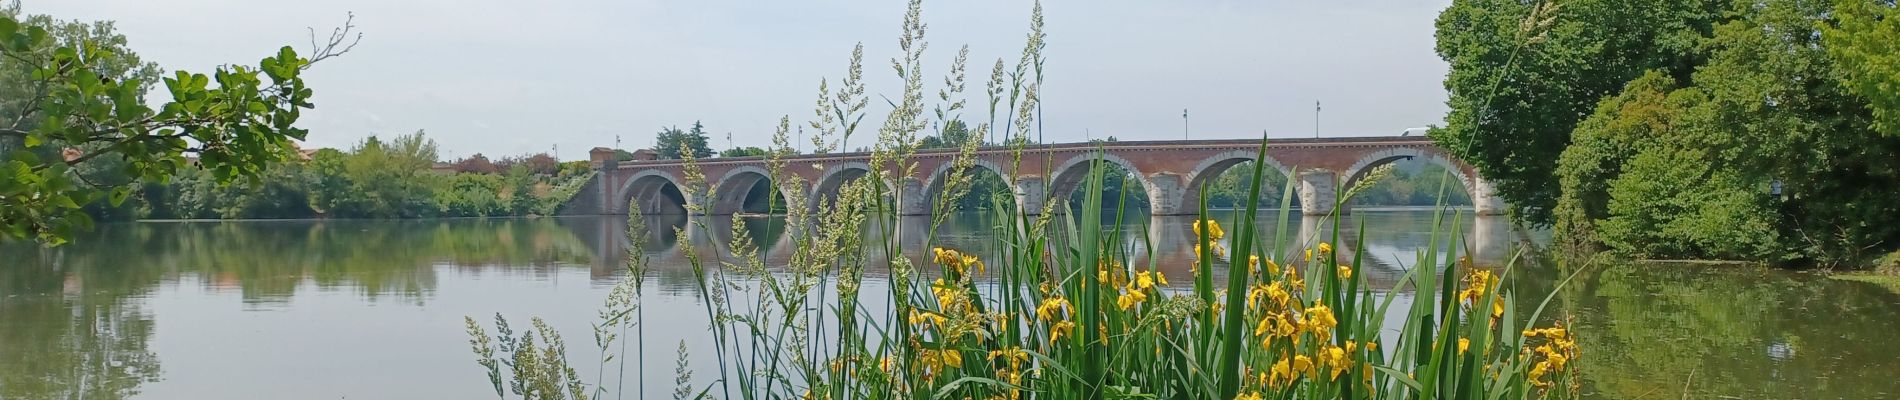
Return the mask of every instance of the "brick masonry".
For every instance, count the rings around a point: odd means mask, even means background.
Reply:
[[[1194,213],[1193,201],[1207,181],[1235,165],[1255,158],[1264,142],[1267,146],[1267,164],[1290,177],[1299,176],[1302,200],[1328,198],[1379,165],[1404,158],[1417,158],[1447,166],[1458,175],[1480,214],[1496,215],[1508,208],[1473,168],[1441,151],[1426,137],[1360,137],[1346,138],[1274,140],[1206,140],[1075,143],[1028,146],[1019,153],[1014,148],[994,147],[978,150],[976,167],[997,173],[1016,190],[1019,206],[1039,211],[1042,202],[1073,192],[1096,159],[1113,163],[1140,176],[1155,215],[1182,215]],[[871,166],[869,153],[838,153],[787,157],[787,179],[778,183],[784,195],[825,196],[847,180],[869,175],[874,170],[901,190],[897,199],[902,214],[911,215],[929,214],[930,195],[938,191],[957,154],[954,148],[919,152],[909,160],[916,166],[904,175],[894,166]],[[564,214],[624,214],[634,199],[647,214],[680,213],[684,181],[683,166],[679,160],[643,160],[615,162],[612,149],[596,148],[591,153],[595,167],[603,173],[566,207]],[[737,210],[747,190],[766,176],[766,161],[761,157],[700,159],[698,164],[709,184],[699,200],[711,214],[729,214]],[[1302,201],[1304,213],[1314,215],[1330,213],[1331,201]]]

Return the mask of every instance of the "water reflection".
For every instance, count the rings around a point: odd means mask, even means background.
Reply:
[[[154,319],[135,302],[126,299],[150,288],[137,282],[146,278],[137,270],[96,270],[73,274],[61,271],[9,266],[0,269],[0,345],[0,398],[15,399],[44,398],[106,399],[123,398],[136,394],[141,384],[160,378],[159,360],[148,345],[154,330]]]
[[[1451,226],[1459,225],[1458,231],[1474,260],[1483,265],[1499,265],[1508,260],[1512,248],[1528,238],[1514,233],[1505,217],[1463,217],[1461,224],[1438,220],[1429,212],[1406,211],[1402,212],[1361,212],[1340,221],[1324,218],[1305,218],[1290,222],[1285,234],[1306,245],[1332,240],[1331,233],[1337,225],[1339,254],[1350,255],[1360,247],[1360,225],[1365,225],[1364,239],[1368,257],[1361,266],[1379,287],[1388,287],[1417,262],[1418,250],[1431,246],[1434,222],[1442,224],[1439,247],[1449,249]],[[689,269],[683,249],[691,246],[702,259],[717,261],[733,257],[729,252],[733,221],[742,221],[767,265],[782,265],[790,256],[795,232],[786,232],[782,217],[693,217],[670,215],[645,217],[647,249],[656,269]],[[995,255],[997,236],[1010,221],[998,221],[983,215],[971,214],[945,220],[932,238],[930,217],[903,217],[889,230],[874,222],[866,227],[867,243],[889,240],[916,262],[925,261],[929,247],[952,247],[974,254]],[[1151,260],[1165,274],[1183,276],[1189,275],[1196,241],[1191,229],[1193,216],[1158,216],[1136,215],[1104,226],[1122,231],[1122,247],[1136,265],[1147,265]],[[628,244],[625,221],[601,218],[559,220],[579,232],[588,232],[597,270],[607,273],[621,264]],[[1277,228],[1277,217],[1261,217],[1262,245],[1272,243]],[[871,260],[885,260],[882,246],[870,246]],[[1212,217],[1222,221],[1235,221],[1233,213],[1215,212]],[[885,264],[872,261],[870,271],[881,271]],[[1294,246],[1288,246],[1286,257],[1293,257]],[[1232,247],[1231,236],[1223,245]],[[1063,243],[1059,231],[1056,243]]]
[[[582,338],[608,285],[620,278],[627,244],[625,219],[604,217],[484,220],[155,223],[108,225],[69,246],[53,249],[0,244],[0,348],[0,398],[245,398],[268,392],[285,398],[483,397],[486,383],[471,365],[459,332],[461,315],[542,315],[575,338]],[[1865,284],[1771,270],[1612,266],[1587,271],[1557,297],[1552,310],[1575,318],[1587,388],[1598,398],[1682,397],[1682,383],[1694,375],[1689,397],[1874,398],[1900,395],[1900,348],[1887,347],[1884,338],[1900,330],[1900,296]],[[667,349],[681,340],[699,347],[704,335],[683,243],[717,265],[738,222],[771,265],[783,262],[799,232],[787,232],[782,219],[657,216],[644,221],[654,267],[649,285],[650,318],[670,322],[649,328],[650,342]],[[1432,243],[1433,213],[1360,211],[1338,222],[1341,254],[1363,249],[1368,257],[1359,267],[1376,287],[1390,287]],[[929,246],[946,246],[993,255],[1002,222],[971,216],[950,219],[932,235],[926,219],[903,219],[890,229],[868,229],[868,243],[891,239],[920,261]],[[1187,276],[1192,243],[1191,218],[1139,216],[1108,225],[1128,233],[1121,247],[1141,265],[1151,261],[1169,275]],[[1540,238],[1512,231],[1504,219],[1465,216],[1451,221],[1480,265],[1498,265],[1522,242]],[[1513,275],[1526,303],[1537,301],[1569,272],[1554,265],[1526,267]],[[1330,239],[1331,220],[1290,220],[1285,233],[1305,242]],[[652,378],[670,382],[671,352],[654,352]],[[1275,222],[1261,221],[1270,238]]]
[[[1812,275],[1760,269],[1630,265],[1590,271],[1560,294],[1556,306],[1573,317],[1584,354],[1579,361],[1588,387],[1599,398],[1799,398],[1864,399],[1900,397],[1900,350],[1890,345],[1891,336],[1900,330],[1900,295],[1872,285],[1834,280]],[[1520,283],[1547,290],[1563,271],[1533,270]]]

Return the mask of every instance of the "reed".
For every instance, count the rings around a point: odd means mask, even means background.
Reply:
[[[839,196],[812,207],[803,196],[787,197],[791,255],[785,265],[767,265],[749,240],[746,224],[735,223],[727,257],[708,263],[686,248],[714,343],[711,348],[681,349],[675,398],[767,399],[1004,398],[1082,399],[1111,398],[1235,399],[1576,398],[1575,340],[1561,324],[1538,327],[1550,298],[1534,306],[1518,304],[1503,283],[1518,263],[1515,259],[1500,271],[1475,268],[1464,258],[1457,216],[1441,206],[1431,243],[1394,287],[1375,290],[1355,268],[1366,259],[1363,249],[1339,255],[1339,215],[1331,216],[1322,238],[1298,238],[1286,232],[1292,215],[1283,197],[1277,210],[1259,209],[1265,163],[1253,163],[1247,209],[1225,225],[1208,217],[1202,200],[1192,276],[1165,277],[1154,261],[1134,266],[1130,238],[1148,244],[1157,239],[1116,229],[1127,210],[1102,211],[1103,162],[1090,172],[1081,209],[1063,210],[1065,202],[1047,201],[1044,210],[1018,210],[1009,195],[994,196],[995,254],[975,254],[952,248],[907,249],[895,238],[867,239],[866,231],[891,232],[899,222],[897,198],[924,198],[893,184],[917,173],[911,157],[923,132],[954,116],[962,103],[967,47],[955,58],[933,113],[926,113],[922,59],[926,46],[921,1],[911,1],[892,68],[904,82],[872,147],[874,172],[842,186]],[[500,317],[493,339],[472,318],[468,322],[472,347],[498,393],[531,398],[581,398],[605,396],[604,384],[589,391],[571,376],[558,336],[542,328],[536,337],[513,338]],[[960,150],[929,232],[944,222],[949,200],[969,188],[967,170],[1003,108],[1006,138],[1020,153],[1038,119],[1043,36],[1038,4],[1021,61],[1008,73],[999,59],[987,87],[990,121],[976,125]],[[832,94],[822,82],[811,141],[820,149],[834,149],[863,116],[859,45],[844,88]],[[632,230],[630,288],[611,293],[596,330],[596,343],[603,353],[637,325],[642,232]],[[775,136],[769,171],[775,184],[798,185],[785,158],[793,153],[789,118],[783,119]],[[711,381],[695,382],[685,364],[688,351],[711,352],[718,365]],[[887,267],[888,292],[865,293],[861,286],[872,263]],[[696,199],[707,183],[689,159],[686,199]],[[1259,230],[1261,214],[1275,219],[1275,231]],[[1410,306],[1393,309],[1396,300],[1410,288]],[[1360,191],[1354,187],[1333,200],[1342,205]],[[1395,313],[1402,326],[1383,326]]]

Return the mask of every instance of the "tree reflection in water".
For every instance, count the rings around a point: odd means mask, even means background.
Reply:
[[[249,378],[258,382],[221,382],[185,360],[197,354],[159,354],[154,342],[177,343],[187,337],[215,337],[254,342],[287,340],[231,331],[231,326],[174,322],[161,336],[154,328],[173,311],[154,302],[185,291],[225,292],[242,306],[202,316],[219,322],[248,311],[303,315],[340,327],[356,326],[378,304],[400,304],[426,310],[454,309],[469,300],[446,295],[458,287],[506,288],[476,296],[540,305],[560,296],[595,299],[605,295],[531,283],[565,274],[587,277],[580,290],[601,290],[620,277],[626,242],[624,218],[616,217],[408,221],[310,221],[111,224],[63,248],[0,247],[0,398],[126,399],[146,389],[156,393],[237,393],[291,386],[310,377]],[[1553,313],[1571,315],[1584,350],[1579,362],[1589,391],[1599,398],[1680,398],[1686,381],[1692,398],[1879,398],[1900,395],[1900,349],[1886,342],[1900,328],[1900,296],[1872,285],[1777,270],[1667,266],[1602,265],[1584,273],[1555,299]],[[416,386],[423,393],[457,393],[467,366],[456,324],[386,319],[419,336],[358,342],[369,347],[337,352],[298,353],[345,360],[371,353],[415,362],[398,366],[404,387],[352,386],[353,394],[395,393]],[[1390,287],[1413,261],[1412,253],[1429,244],[1431,213],[1356,211],[1336,247],[1367,249],[1371,258],[1359,267],[1379,287]],[[732,219],[704,218],[707,231],[686,229],[688,216],[664,216],[647,223],[656,261],[648,301],[689,306],[694,276],[678,259],[682,239],[714,258],[731,238]],[[1125,231],[1153,237],[1153,252],[1142,239],[1124,243],[1139,261],[1153,258],[1170,276],[1186,276],[1191,218],[1139,216],[1123,222]],[[1460,222],[1481,265],[1498,265],[1519,238],[1499,219],[1467,218]],[[996,241],[986,235],[995,222],[972,217],[953,219],[930,243],[982,254]],[[1534,304],[1570,271],[1551,263],[1523,267],[1512,274],[1523,304]],[[782,255],[784,243],[797,232],[784,232],[781,218],[739,218],[768,260]],[[923,223],[902,222],[892,232],[867,231],[869,243],[896,235],[913,258],[924,255]],[[297,314],[312,291],[359,300],[329,313]],[[664,344],[704,333],[682,325],[650,331]],[[433,330],[443,330],[442,350],[405,345],[404,340],[433,340]],[[239,355],[206,354],[218,363],[249,363]],[[1315,223],[1289,227],[1297,235],[1314,230]],[[1365,222],[1365,243],[1356,242],[1359,221]],[[586,315],[595,304],[588,301],[572,311]],[[650,378],[670,379],[670,369]],[[178,365],[160,368],[168,356]]]

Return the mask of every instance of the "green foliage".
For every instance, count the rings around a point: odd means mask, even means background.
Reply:
[[[412,218],[434,216],[436,209],[430,192],[429,175],[437,156],[436,144],[419,131],[413,134],[400,136],[386,143],[373,136],[356,145],[343,163],[343,175],[351,184],[327,209],[339,215],[359,216],[373,218]]]
[[[19,20],[17,9],[9,8],[0,19],[0,81],[0,89],[20,110],[0,118],[0,137],[21,147],[0,157],[0,239],[33,238],[46,243],[61,243],[77,229],[90,228],[93,219],[83,212],[84,205],[103,200],[116,208],[133,192],[135,180],[163,181],[192,167],[189,155],[219,183],[259,178],[265,167],[296,153],[293,141],[303,139],[307,131],[293,126],[303,110],[313,107],[301,73],[313,63],[348,51],[353,43],[343,47],[350,25],[336,31],[326,46],[316,49],[311,58],[303,58],[287,46],[255,65],[220,66],[211,76],[180,71],[162,80],[171,100],[155,108],[144,102],[155,68],[126,52],[124,37],[113,33],[110,24],[51,24],[47,18]],[[101,157],[124,163],[116,167],[127,179],[93,183],[74,168]]]
[[[718,157],[747,157],[764,156],[769,153],[763,148],[749,146],[747,147],[737,147],[721,151]]]
[[[660,159],[682,159],[682,149],[690,149],[695,158],[711,157],[714,153],[708,146],[708,138],[700,122],[696,121],[687,132],[674,127],[664,128],[656,134],[654,150],[658,152]]]
[[[952,119],[942,125],[940,134],[925,137],[920,141],[919,149],[951,148],[957,148],[971,140],[969,127],[963,121],[956,119]]]
[[[1452,66],[1445,82],[1450,95],[1447,125],[1430,133],[1441,147],[1476,167],[1516,209],[1519,217],[1536,224],[1548,224],[1559,193],[1555,171],[1559,155],[1571,141],[1573,129],[1598,103],[1647,70],[1661,70],[1666,75],[1685,80],[1702,56],[1698,50],[1699,41],[1727,8],[1718,1],[1643,0],[1639,1],[1595,0],[1556,2],[1525,2],[1513,0],[1458,0],[1440,14],[1437,23],[1437,53]]]
[[[1254,169],[1254,162],[1246,161],[1235,165],[1222,172],[1211,181],[1206,183],[1203,189],[1208,207],[1212,208],[1231,209],[1243,207],[1246,200],[1253,194],[1248,192],[1251,186],[1249,172]],[[1263,177],[1263,184],[1258,188],[1263,204],[1273,207],[1279,207],[1278,201],[1282,198],[1282,189],[1287,186],[1287,177],[1278,170],[1268,169]],[[1292,196],[1291,205],[1297,207],[1297,196]]]
[[[1499,188],[1533,222],[1555,222],[1560,242],[1582,251],[1606,246],[1631,256],[1665,258],[1713,258],[1834,265],[1859,264],[1900,245],[1900,224],[1893,223],[1900,201],[1869,188],[1900,187],[1900,170],[1891,159],[1900,152],[1900,137],[1886,131],[1881,94],[1891,95],[1888,54],[1879,52],[1888,41],[1868,41],[1891,29],[1891,5],[1875,5],[1779,0],[1762,2],[1704,2],[1659,6],[1626,3],[1627,11],[1592,2],[1565,2],[1549,31],[1529,30],[1516,34],[1531,40],[1474,42],[1475,34],[1443,29],[1448,26],[1469,28],[1473,17],[1495,11],[1454,7],[1441,17],[1441,52],[1453,61],[1451,126],[1438,132],[1441,145],[1483,169]],[[1517,61],[1462,63],[1474,48],[1516,52]],[[1499,78],[1498,98],[1458,95],[1462,88],[1477,89],[1489,83],[1477,76]],[[1567,29],[1568,20],[1602,22],[1603,29]],[[1630,32],[1640,32],[1654,41],[1630,41]],[[1637,24],[1604,18],[1632,14]],[[1546,107],[1540,102],[1560,99],[1565,107]],[[1570,62],[1552,62],[1554,54],[1568,54]]]
[[[1452,206],[1471,206],[1472,202],[1468,193],[1459,181],[1457,176],[1449,173],[1445,166],[1429,162],[1400,160],[1392,162],[1392,173],[1352,196],[1352,204],[1371,206],[1433,206],[1441,204]],[[1440,198],[1441,182],[1446,189]]]
[[[1392,174],[1366,188],[1352,198],[1352,204],[1366,206],[1433,206],[1441,203],[1453,206],[1468,206],[1472,204],[1469,194],[1457,183],[1456,176],[1448,174],[1444,166],[1422,161],[1401,160],[1392,162],[1394,166]],[[1254,169],[1251,161],[1237,164],[1220,173],[1203,187],[1209,208],[1226,209],[1241,208],[1249,196],[1250,178],[1248,171]],[[1262,179],[1264,183],[1259,189],[1262,203],[1265,207],[1278,208],[1283,197],[1288,199],[1289,207],[1299,208],[1300,204],[1297,196],[1282,196],[1289,178],[1275,169],[1268,169]],[[1441,200],[1438,190],[1441,181],[1452,182]]]
[[[1631,82],[1619,95],[1604,100],[1592,115],[1578,126],[1572,144],[1561,154],[1557,171],[1563,196],[1558,200],[1556,214],[1556,233],[1568,245],[1578,250],[1594,248],[1594,222],[1609,216],[1609,182],[1623,172],[1623,166],[1647,143],[1678,134],[1672,120],[1683,105],[1697,100],[1687,98],[1690,92],[1681,93],[1672,105],[1669,97],[1675,85],[1672,79],[1655,71]]]
[[[1131,212],[1139,210],[1148,210],[1150,206],[1147,189],[1141,182],[1140,178],[1118,166],[1107,163],[1096,164],[1110,171],[1105,173],[1099,195],[1103,200],[1099,206],[1106,210],[1124,209]],[[1088,187],[1076,187],[1075,192],[1066,194],[1070,209],[1079,209],[1084,206],[1084,200],[1087,196]]]
[[[1601,222],[1599,236],[1614,249],[1632,256],[1651,258],[1671,258],[1773,260],[1780,259],[1774,223],[1775,218],[1764,188],[1732,169],[1725,169],[1705,163],[1705,156],[1696,150],[1654,147],[1640,151],[1626,164],[1624,172],[1609,182],[1608,217]]]
[[[140,214],[132,217],[163,219],[181,218],[200,219],[239,218],[249,219],[483,217],[494,216],[552,215],[595,174],[585,162],[563,164],[543,154],[505,158],[493,168],[473,168],[468,173],[435,169],[436,144],[421,131],[386,141],[376,137],[367,138],[346,152],[325,148],[312,153],[310,159],[272,164],[258,181],[241,181],[222,186],[201,170],[187,169],[167,183],[144,182],[127,205],[137,205]],[[478,155],[454,164],[455,169],[482,163],[469,161],[486,159]],[[475,172],[500,169],[503,173]]]
[[[1900,12],[1893,1],[1837,0],[1832,14],[1835,24],[1822,26],[1823,37],[1830,56],[1845,76],[1840,83],[1856,95],[1866,100],[1873,114],[1875,127],[1887,136],[1900,136]]]
[[[1491,270],[1473,270],[1457,256],[1464,247],[1456,228],[1442,235],[1435,220],[1429,247],[1397,285],[1441,294],[1414,296],[1407,311],[1388,308],[1398,296],[1375,297],[1366,273],[1355,273],[1367,250],[1335,253],[1330,243],[1342,243],[1337,214],[1326,220],[1333,225],[1312,242],[1285,233],[1292,212],[1281,202],[1278,233],[1265,232],[1257,222],[1265,164],[1249,170],[1248,194],[1231,238],[1204,212],[1193,228],[1197,240],[1191,273],[1171,284],[1152,259],[1137,265],[1136,242],[1153,249],[1147,229],[1128,231],[1102,205],[1110,169],[1097,162],[1084,180],[1081,207],[1062,215],[1015,209],[999,197],[990,215],[997,254],[980,254],[928,244],[952,207],[936,207],[924,249],[907,249],[903,241],[865,239],[867,231],[896,229],[900,219],[891,198],[918,195],[900,192],[886,197],[880,178],[845,182],[833,206],[812,212],[794,206],[780,231],[791,232],[789,257],[768,259],[749,237],[749,224],[733,223],[731,241],[717,259],[701,259],[694,240],[679,241],[708,323],[716,376],[701,391],[729,398],[888,399],[959,398],[1193,398],[1197,399],[1576,398],[1580,386],[1567,362],[1578,356],[1574,338],[1563,327],[1541,328],[1543,306],[1520,308]],[[903,56],[896,68],[907,89],[879,134],[872,158],[906,173],[918,167],[906,157],[924,124],[906,123],[921,112],[922,2],[913,0],[904,21]],[[473,351],[500,395],[505,378],[495,355],[509,351],[488,344],[512,335],[491,336],[472,319],[466,321]],[[966,188],[977,155],[960,151],[947,178],[927,190],[957,193]],[[1038,5],[1015,87],[1030,78],[1027,65],[1041,63],[1041,13]],[[782,169],[789,141],[782,127],[775,141],[770,179],[797,179]],[[1029,85],[1015,126],[1025,133],[1033,120],[1037,86]],[[696,163],[687,161],[684,185],[690,194],[707,184]],[[882,267],[874,277],[888,293],[863,293],[868,266]],[[644,260],[640,232],[632,231],[629,260]],[[696,392],[682,366],[678,398]],[[603,311],[596,338],[616,319]],[[944,99],[959,87],[960,74],[952,73]],[[543,373],[546,382],[565,382],[559,373]],[[1004,80],[999,62],[992,89]],[[687,222],[705,230],[703,219]],[[1291,181],[1279,192],[1290,197]]]

